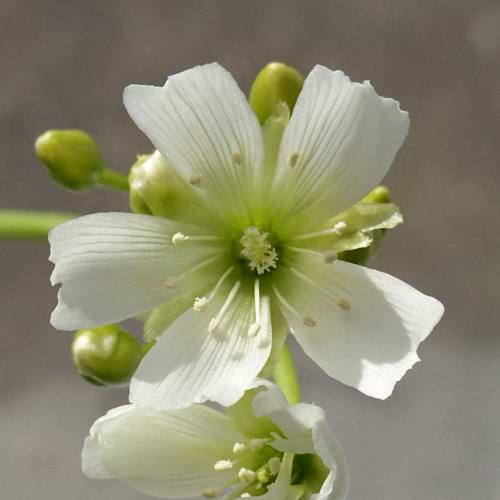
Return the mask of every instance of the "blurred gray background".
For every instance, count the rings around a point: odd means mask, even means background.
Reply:
[[[386,181],[404,212],[406,223],[391,234],[373,265],[442,300],[446,307],[446,316],[419,351],[422,361],[398,384],[392,397],[384,402],[373,400],[330,379],[297,351],[305,399],[322,404],[348,453],[352,468],[352,500],[491,500],[500,499],[500,350],[499,309],[500,289],[498,233],[500,217],[500,6],[498,1],[469,0],[207,1],[181,0],[0,0],[0,207],[62,209],[79,213],[128,209],[126,196],[103,188],[75,196],[53,184],[34,157],[32,143],[47,128],[81,128],[89,131],[99,140],[110,166],[125,173],[138,153],[149,152],[151,146],[126,115],[121,98],[123,88],[130,83],[163,84],[167,76],[201,63],[217,61],[230,70],[246,92],[261,66],[276,59],[295,66],[306,74],[316,63],[343,70],[355,80],[370,79],[380,94],[398,99],[411,116],[411,132]],[[143,498],[118,483],[88,480],[80,471],[80,449],[93,420],[127,400],[127,390],[99,390],[81,380],[71,365],[69,350],[72,335],[55,331],[49,324],[49,316],[56,303],[56,291],[49,286],[50,265],[46,243],[0,243],[0,499],[5,500],[105,500]]]

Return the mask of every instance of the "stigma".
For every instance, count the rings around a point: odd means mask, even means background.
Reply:
[[[268,239],[269,233],[261,233],[259,229],[253,225],[245,229],[244,234],[241,238],[240,242],[242,249],[240,254],[248,260],[248,265],[251,270],[255,271],[260,275],[277,268],[278,255],[275,248],[270,243]]]

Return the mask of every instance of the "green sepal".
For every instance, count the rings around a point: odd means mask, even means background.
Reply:
[[[136,339],[117,325],[113,324],[91,329],[79,330],[75,334],[71,349],[73,361],[81,376],[86,380],[96,385],[119,385],[128,383],[142,358],[140,346]]]
[[[265,66],[258,74],[251,88],[249,96],[249,102],[256,114],[261,124],[265,123],[269,117],[275,113],[277,106],[280,102],[286,103],[291,112],[292,111],[304,84],[304,78],[298,71],[293,68],[282,63],[274,62]]]
[[[258,376],[266,379],[270,377],[278,364],[280,360],[282,350],[287,338],[289,331],[288,324],[284,317],[273,302],[271,307],[272,329],[272,346],[270,355],[266,363]]]

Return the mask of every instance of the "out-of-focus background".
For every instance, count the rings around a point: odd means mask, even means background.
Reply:
[[[500,356],[499,307],[500,289],[498,224],[500,220],[500,6],[496,0],[261,1],[127,0],[0,0],[0,207],[58,209],[80,213],[127,210],[126,195],[100,188],[77,196],[54,185],[33,155],[33,139],[47,128],[81,128],[90,131],[101,145],[110,166],[125,173],[137,154],[150,151],[150,144],[130,120],[122,104],[122,89],[130,83],[163,84],[167,76],[202,63],[217,61],[231,71],[246,93],[260,67],[273,60],[284,61],[307,74],[316,63],[343,70],[355,80],[369,79],[380,94],[398,99],[411,116],[411,132],[386,181],[404,212],[406,223],[391,233],[374,265],[441,299],[446,307],[445,318],[419,350],[422,360],[397,386],[392,398],[381,403],[331,380],[297,350],[305,398],[323,405],[349,456],[352,469],[352,500],[494,500],[500,498]],[[111,408],[127,401],[127,390],[99,390],[81,380],[73,368],[69,353],[71,334],[54,331],[48,319],[56,303],[56,290],[50,287],[47,243],[0,243],[0,497],[4,500],[122,500],[143,498],[118,483],[88,480],[80,471],[80,449],[92,422]]]

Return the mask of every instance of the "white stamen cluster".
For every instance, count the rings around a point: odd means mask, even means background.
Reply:
[[[241,237],[240,242],[243,247],[241,255],[249,260],[249,267],[260,275],[270,270],[277,267],[278,257],[276,251],[268,241],[268,233],[261,233],[258,228],[253,226],[251,227],[247,227],[243,236]]]

